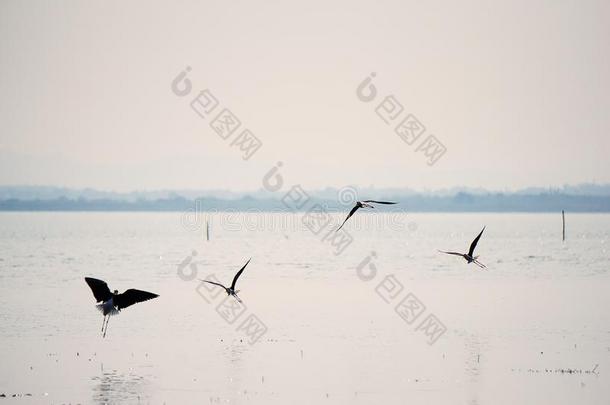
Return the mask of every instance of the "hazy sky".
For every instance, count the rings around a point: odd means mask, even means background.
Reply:
[[[285,182],[311,188],[348,185],[425,188],[464,186],[503,189],[595,181],[610,182],[610,1],[409,2],[405,1],[216,1],[152,4],[148,1],[56,2],[6,1],[0,2],[0,184],[34,184],[119,190],[179,188],[250,190],[260,188],[263,175],[280,160]],[[226,142],[209,125],[221,108],[229,108],[243,124]],[[427,129],[412,146],[395,135],[394,127],[406,114],[414,114]],[[264,144],[247,162],[232,141],[246,127]],[[189,104],[206,87],[220,104],[207,118],[200,118]],[[431,133],[448,149],[432,167],[417,146]],[[390,94],[405,107],[396,120],[387,125],[374,110]],[[171,82],[186,66],[190,66],[191,94],[180,98],[171,91]],[[357,86],[373,71],[377,98],[367,103],[356,97]]]

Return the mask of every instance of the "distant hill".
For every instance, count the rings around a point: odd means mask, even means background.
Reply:
[[[0,211],[183,211],[192,209],[197,205],[201,210],[216,211],[228,210],[243,211],[255,210],[264,211],[288,211],[281,200],[285,192],[271,193],[262,189],[255,192],[231,192],[219,190],[176,190],[138,191],[123,193],[90,189],[74,189],[54,187],[20,186],[0,186]],[[610,185],[583,184],[558,188],[530,188],[522,190],[501,192],[467,188],[456,188],[421,192],[409,189],[395,189],[351,188],[360,198],[385,199],[399,201],[399,205],[384,207],[387,211],[433,212],[556,212],[562,210],[574,212],[610,212]],[[327,188],[322,190],[308,191],[313,201],[320,203],[330,211],[344,211],[347,207],[339,201],[340,189]]]

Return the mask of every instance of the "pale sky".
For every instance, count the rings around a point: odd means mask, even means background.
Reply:
[[[263,175],[279,160],[286,183],[312,188],[349,185],[425,189],[461,186],[512,189],[530,186],[553,186],[586,182],[610,183],[610,1],[474,1],[466,2],[374,1],[218,1],[167,3],[143,1],[62,2],[4,1],[0,3],[0,185],[48,185],[123,191],[151,189],[213,189],[252,190],[260,188]],[[246,162],[237,148],[214,133],[208,123],[223,108],[228,108],[243,122],[236,135],[247,127],[264,145]],[[414,114],[427,129],[414,145],[405,144],[394,132],[395,124],[408,114]],[[188,105],[206,87],[221,102],[212,116],[202,119]],[[448,150],[432,167],[415,147],[432,133]],[[374,112],[377,105],[390,94],[405,107],[403,113],[389,126]],[[171,91],[171,82],[186,66],[190,66],[191,94],[180,98]],[[373,71],[377,98],[367,104],[356,97],[356,88]]]

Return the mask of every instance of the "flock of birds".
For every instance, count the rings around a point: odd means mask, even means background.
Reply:
[[[120,295],[117,290],[111,291],[105,281],[85,276],[85,281],[89,286],[97,302],[96,307],[103,314],[102,337],[106,336],[109,318],[113,315],[117,315],[121,310],[137,303],[150,300],[160,296],[157,294],[136,289],[129,289]],[[463,253],[439,250],[439,252],[451,255],[461,256],[466,260],[468,264],[474,263],[481,268],[486,268],[486,266],[478,261],[478,256],[474,256],[474,251],[480,238],[485,230],[485,226],[471,243],[468,253]],[[243,303],[237,294],[240,291],[235,289],[237,281],[251,260],[250,258],[235,275],[229,288],[220,283],[208,280],[204,280],[200,279],[200,281],[214,285],[223,288],[228,296],[233,296],[238,302]],[[356,211],[361,208],[375,208],[374,204],[382,204],[387,205],[396,204],[396,202],[379,201],[371,200],[366,200],[362,201],[356,201],[355,205],[349,213],[343,222],[336,231],[340,230],[343,226]]]

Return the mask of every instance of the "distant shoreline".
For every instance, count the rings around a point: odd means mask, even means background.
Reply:
[[[0,215],[6,213],[135,213],[183,213],[179,211],[128,210],[44,210],[0,210]],[[404,211],[403,214],[467,214],[471,213],[486,214],[557,214],[561,215],[561,212],[555,211]],[[302,214],[307,211],[286,211],[252,210],[248,211],[240,210],[218,210],[214,211],[200,211],[204,214],[211,213],[220,213],[269,214],[285,213],[286,214]],[[573,211],[568,214],[578,215],[581,214],[610,214],[610,211]],[[342,211],[328,211],[331,213],[344,212]],[[398,214],[402,212],[393,212]]]
[[[598,213],[610,213],[610,196],[590,196],[554,194],[524,195],[489,194],[481,195],[459,193],[453,196],[428,196],[424,195],[404,196],[388,196],[391,200],[400,202],[397,206],[385,207],[381,212],[434,212],[438,213],[449,212],[480,212],[501,213],[508,212],[521,213],[567,212]],[[188,199],[181,197],[158,199],[140,199],[136,201],[108,199],[72,199],[61,197],[62,198],[25,200],[19,199],[8,199],[0,200],[0,212],[35,212],[39,211],[56,212],[185,212],[189,211],[212,212],[232,211],[237,212],[287,212],[304,211],[297,209],[292,209],[279,199],[259,199],[248,197],[237,199],[204,198],[200,199]],[[337,200],[317,198],[312,198],[304,210],[309,210],[313,204],[320,204],[327,212],[342,212],[349,208],[352,203],[340,204]]]
[[[90,189],[74,189],[46,186],[0,186],[0,211],[113,212],[202,212],[231,211],[284,212],[307,211],[317,204],[329,212],[343,212],[350,209],[356,199],[380,199],[399,202],[397,205],[385,206],[380,212],[559,212],[584,212],[599,213],[610,212],[610,184],[581,184],[554,189],[538,187],[509,192],[491,191],[478,188],[457,188],[433,191],[416,191],[408,189],[388,189],[345,187],[341,189],[331,188],[320,190],[299,190],[300,205],[290,201],[292,197],[288,188],[273,192],[263,189],[253,192],[235,192],[219,190],[174,190],[138,191],[123,193]]]

